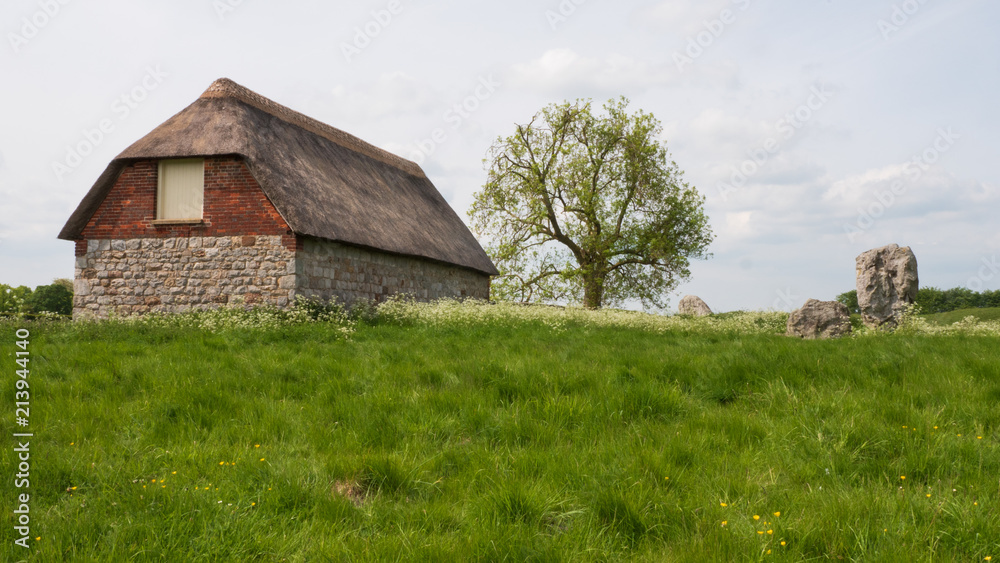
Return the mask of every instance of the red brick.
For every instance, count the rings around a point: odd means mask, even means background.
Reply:
[[[206,158],[203,225],[187,225],[153,226],[152,222],[156,217],[156,200],[158,164],[155,160],[137,162],[126,167],[81,234],[76,250],[78,256],[86,252],[86,239],[168,238],[182,236],[287,235],[289,228],[262,190],[241,158],[232,156]]]

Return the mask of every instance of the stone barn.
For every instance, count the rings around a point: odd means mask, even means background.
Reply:
[[[138,314],[153,311],[173,312],[216,306],[235,300],[286,307],[297,297],[336,298],[349,303],[359,299],[379,301],[392,294],[409,294],[422,301],[445,297],[489,299],[490,277],[498,272],[476,239],[418,166],[337,129],[271,101],[225,78],[214,82],[201,97],[120,154],[97,180],[59,234],[59,238],[76,242],[74,317]]]

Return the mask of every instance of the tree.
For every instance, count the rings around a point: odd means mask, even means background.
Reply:
[[[947,308],[945,293],[940,289],[933,287],[923,287],[918,289],[916,300],[916,304],[920,306],[921,311],[926,314],[946,312],[952,310]]]
[[[32,290],[26,286],[13,287],[5,284],[0,284],[0,314],[17,314],[21,313],[25,303],[32,296]]]
[[[71,315],[73,306],[73,292],[63,284],[57,282],[50,285],[42,286],[38,286],[26,301],[24,307],[26,312],[34,314],[46,312],[64,315]]]
[[[836,297],[836,301],[845,305],[851,314],[860,314],[860,308],[857,294],[857,290],[852,290],[841,294]]]
[[[689,259],[709,257],[704,251],[713,238],[703,209],[704,197],[682,180],[682,171],[669,159],[666,144],[658,140],[662,129],[658,120],[643,111],[627,114],[628,99],[607,101],[604,116],[593,115],[590,101],[549,105],[525,125],[517,125],[514,135],[498,138],[487,155],[488,181],[476,196],[470,212],[475,233],[488,239],[487,250],[501,274],[494,282],[493,291],[498,298],[527,302],[569,300],[593,309],[637,298],[646,307],[666,307],[666,294],[690,277]]]
[[[66,278],[55,278],[53,281],[53,285],[60,285],[64,287],[71,292],[74,290],[74,284],[73,280]]]

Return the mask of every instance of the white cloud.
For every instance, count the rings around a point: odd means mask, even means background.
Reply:
[[[411,115],[423,113],[436,108],[442,95],[429,84],[400,71],[382,74],[372,82],[348,84],[339,84],[332,89],[330,103],[335,107],[334,111],[353,117],[378,118],[397,115]]]
[[[695,34],[704,29],[704,21],[717,18],[722,11],[727,8],[733,9],[742,6],[744,2],[737,3],[730,0],[668,0],[636,11],[633,16],[633,23],[640,27],[660,32],[666,32],[687,35]]]
[[[894,181],[901,181],[908,165],[902,164],[894,164],[878,169],[872,169],[859,174],[853,175],[835,182],[823,195],[823,200],[827,202],[838,202],[852,205],[870,197],[875,189],[883,186],[887,186]]]
[[[723,234],[736,237],[750,235],[754,232],[751,222],[754,211],[743,211],[745,212],[726,213],[725,218],[725,225]]]
[[[994,185],[976,180],[959,178],[942,167],[931,167],[925,170],[914,164],[896,164],[874,169],[836,181],[824,193],[821,199],[842,214],[861,215],[863,211],[888,217],[918,217],[947,212],[960,212],[967,217],[979,216],[985,210],[1000,204],[1000,190]]]
[[[691,136],[697,145],[705,148],[712,147],[714,151],[720,151],[720,145],[727,145],[729,150],[741,152],[750,147],[759,143],[764,139],[774,135],[773,129],[764,121],[731,114],[721,108],[706,108],[688,124],[686,133]]]
[[[568,97],[613,96],[625,93],[632,94],[654,86],[669,83],[672,68],[664,64],[654,64],[617,54],[610,54],[600,58],[583,56],[571,49],[561,48],[547,51],[538,58],[526,63],[516,63],[511,66],[512,81],[516,86],[535,89],[550,93],[555,92]]]

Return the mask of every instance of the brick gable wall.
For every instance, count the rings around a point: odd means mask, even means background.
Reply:
[[[76,256],[82,256],[87,250],[86,240],[97,240],[155,238],[249,236],[282,236],[282,242],[291,250],[295,249],[296,242],[286,223],[266,196],[241,158],[234,156],[206,158],[203,223],[194,225],[155,225],[158,172],[158,162],[154,160],[136,162],[125,168],[104,200],[84,229],[76,245]]]

